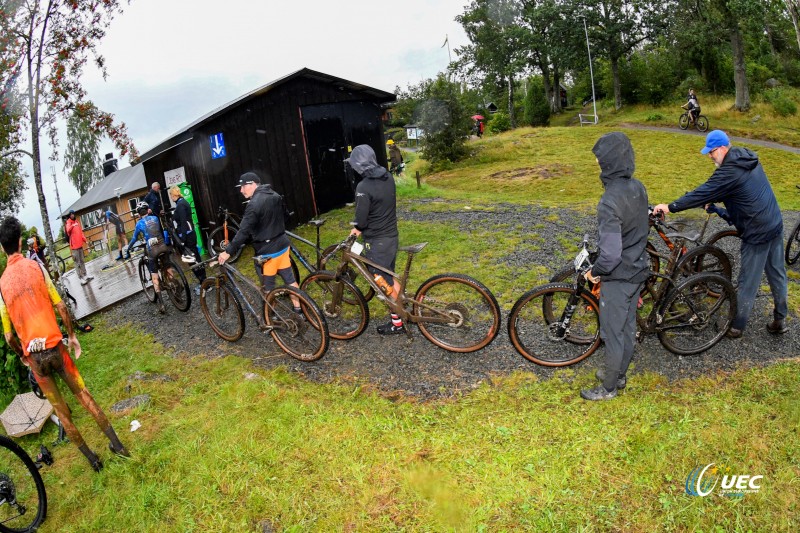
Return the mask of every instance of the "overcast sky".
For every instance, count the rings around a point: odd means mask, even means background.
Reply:
[[[107,61],[108,79],[104,82],[97,72],[89,70],[83,80],[90,99],[125,123],[138,150],[142,153],[206,113],[254,89],[297,70],[306,67],[390,92],[433,76],[448,66],[448,47],[441,48],[448,35],[451,49],[466,44],[465,34],[454,18],[463,12],[469,0],[349,0],[345,2],[314,0],[277,1],[273,0],[134,0],[114,22],[99,48]],[[62,162],[48,161],[49,149],[43,148],[44,188],[53,225],[59,222],[50,166],[55,166],[62,205],[65,209],[80,197],[76,189],[67,181]],[[31,170],[20,219],[27,225],[42,226]],[[107,140],[101,147],[101,159],[107,151],[119,155]],[[120,161],[120,169],[129,165],[127,158]]]

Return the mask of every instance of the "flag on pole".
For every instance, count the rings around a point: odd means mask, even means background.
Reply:
[[[448,44],[448,37],[446,34],[446,38],[443,44],[440,48],[442,48]]]

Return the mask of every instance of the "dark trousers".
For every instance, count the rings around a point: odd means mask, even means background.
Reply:
[[[774,304],[773,319],[780,320],[785,319],[788,313],[787,296],[787,276],[784,262],[783,231],[769,242],[755,245],[741,241],[741,265],[738,283],[737,310],[737,315],[732,324],[732,328],[744,330],[753,307],[763,273],[765,273],[771,290]]]
[[[599,317],[601,337],[605,344],[606,369],[603,385],[608,390],[615,389],[618,378],[625,375],[633,357],[636,334],[636,319],[638,298],[641,284],[624,281],[603,280],[600,289],[600,313]]]
[[[198,264],[203,260],[197,246],[197,240],[194,232],[183,235],[178,235],[183,241],[184,250],[183,253],[188,253],[193,255]],[[200,266],[192,266],[192,272],[200,284],[206,279],[206,272],[204,267]]]

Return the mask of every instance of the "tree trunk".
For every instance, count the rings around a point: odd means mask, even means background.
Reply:
[[[613,57],[615,58],[611,58],[611,62],[613,81],[614,95],[614,99],[615,109],[618,110],[621,108],[621,87],[619,75],[619,58]]]
[[[733,57],[735,92],[735,101],[734,108],[739,111],[748,111],[750,108],[750,99],[745,66],[744,47],[742,36],[738,24],[735,20],[730,30],[730,37]]]
[[[799,6],[797,0],[785,0],[787,7],[795,32],[798,46],[798,50],[800,50],[800,29],[798,20],[799,16],[798,10]]]
[[[543,83],[545,96],[550,102],[551,108],[552,108],[551,90],[550,81],[550,75],[549,68],[543,60],[539,65],[540,69],[542,72]]]
[[[509,74],[508,79],[508,104],[509,118],[511,129],[516,128],[516,123],[514,105],[514,76]]]
[[[553,74],[554,100],[554,104],[551,109],[555,113],[561,113],[562,111],[561,97],[560,76],[558,65],[553,65]]]

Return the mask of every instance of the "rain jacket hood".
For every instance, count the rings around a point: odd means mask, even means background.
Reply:
[[[618,179],[627,179],[631,178],[635,170],[635,161],[633,148],[627,136],[620,132],[613,132],[604,135],[597,141],[592,150],[598,160],[601,170],[600,178],[605,188],[611,180]]]
[[[374,178],[386,179],[389,175],[385,168],[379,165],[374,150],[368,145],[359,145],[354,148],[348,161],[353,170],[365,179]]]

